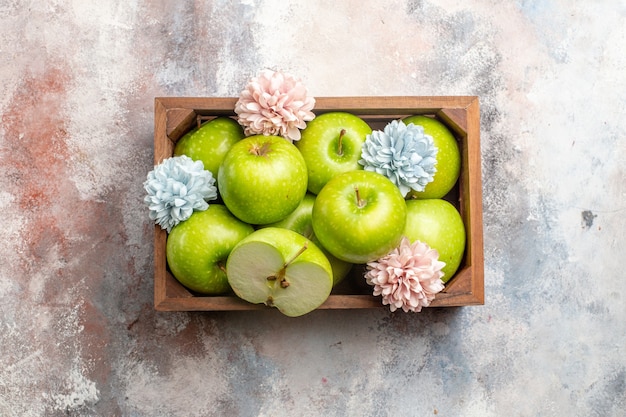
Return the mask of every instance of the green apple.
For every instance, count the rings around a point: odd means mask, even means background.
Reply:
[[[454,276],[463,258],[466,242],[466,233],[463,220],[457,209],[448,201],[440,199],[406,200],[407,216],[404,234],[412,243],[419,240],[427,244],[432,248],[437,250],[439,254],[439,260],[447,263],[442,270],[445,274],[442,279],[445,283]]]
[[[307,185],[307,170],[303,157],[294,145],[283,137],[256,135],[246,138],[236,143],[226,155],[219,169],[217,179],[218,189],[224,203],[234,215],[246,223],[258,225],[273,223],[283,219],[297,207],[306,193]]]
[[[200,160],[204,163],[204,168],[212,173],[213,177],[217,179],[218,169],[226,154],[234,144],[245,137],[243,129],[236,120],[226,117],[218,117],[203,124],[184,135],[176,144],[174,151],[175,156],[182,155],[186,155],[195,160]]]
[[[284,228],[292,230],[304,236],[309,239],[313,239],[314,235],[311,222],[311,215],[313,206],[316,196],[310,193],[306,193],[304,197],[296,209],[283,219],[277,222],[267,225],[267,226]]]
[[[339,259],[331,254],[323,248],[314,234],[312,226],[312,212],[316,196],[310,193],[307,193],[297,208],[284,219],[278,222],[269,225],[269,226],[290,229],[302,235],[316,244],[325,254],[330,262],[333,274],[333,287],[345,278],[352,268],[352,264]]]
[[[364,263],[381,258],[400,243],[406,220],[406,203],[398,188],[386,177],[375,172],[361,170],[343,173],[333,178],[322,188],[315,201],[312,214],[312,224],[315,235],[325,249],[338,258],[351,263]]]
[[[424,199],[434,199],[443,198],[454,186],[459,178],[461,165],[461,156],[458,143],[451,131],[443,123],[436,119],[421,115],[406,117],[403,121],[407,125],[411,123],[424,127],[424,133],[433,137],[434,145],[438,148],[437,156],[436,171],[433,181],[427,184],[424,190],[420,192],[412,190],[409,194],[410,197]]]
[[[232,251],[227,261],[226,268],[230,285],[237,296],[253,304],[264,304],[275,307],[285,315],[294,317],[303,315],[319,307],[328,297],[332,289],[332,271],[328,259],[316,245],[295,231],[282,228],[268,227],[257,230],[239,242]]]
[[[340,173],[364,169],[358,162],[361,156],[361,149],[367,135],[372,133],[372,130],[364,120],[355,115],[344,112],[331,112],[322,114],[310,121],[302,132],[301,139],[295,143],[305,159],[308,171],[308,190],[314,194],[318,194],[322,187],[332,178]]]
[[[227,258],[234,246],[240,241],[254,231],[251,226],[235,218],[222,204],[211,204],[206,211],[196,211],[185,221],[173,227],[167,238],[166,249],[166,257],[169,268],[175,278],[186,287],[194,291],[205,294],[220,294],[226,292],[230,289],[225,271],[225,266]]]

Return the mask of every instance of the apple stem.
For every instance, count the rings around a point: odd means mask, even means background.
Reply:
[[[363,208],[366,204],[366,200],[362,199],[361,198],[359,190],[357,186],[354,187],[355,190],[357,207],[359,208]]]
[[[280,286],[283,288],[287,288],[290,284],[285,277],[285,272],[287,267],[296,259],[306,250],[308,249],[308,242],[305,243],[288,261],[284,263],[283,267],[276,275],[267,277],[267,281],[273,281],[279,279]]]
[[[345,129],[341,129],[339,136],[337,153],[338,153],[339,157],[343,155],[343,143],[342,145],[343,136],[345,135],[346,131]]]
[[[294,260],[298,257],[307,249],[308,249],[308,242],[305,242],[305,243],[291,259],[284,264],[283,269],[287,268]]]
[[[264,142],[260,147],[258,144],[254,144],[250,149],[250,153],[257,156],[266,156],[269,151],[271,146],[269,142]]]

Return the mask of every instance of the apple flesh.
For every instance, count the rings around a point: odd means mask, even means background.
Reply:
[[[318,194],[322,187],[332,178],[340,173],[364,169],[358,162],[361,157],[361,150],[367,135],[372,133],[372,130],[366,122],[357,116],[346,112],[331,112],[322,114],[310,121],[302,132],[301,139],[295,143],[305,160],[308,172],[308,190],[314,194]]]
[[[257,230],[239,242],[232,251],[227,261],[226,267],[229,284],[237,296],[253,304],[263,304],[276,308],[284,314],[291,317],[301,316],[317,308],[326,301],[332,289],[332,274],[331,265],[321,250],[313,243],[300,234],[289,229],[266,227]]]
[[[323,247],[336,257],[347,262],[360,264],[375,260],[386,254],[400,243],[406,220],[406,203],[399,189],[386,177],[375,172],[360,170],[341,174],[333,178],[322,188],[315,201],[312,214],[313,231]]]
[[[406,117],[403,121],[407,125],[411,123],[424,127],[424,133],[433,137],[433,141],[438,150],[436,158],[436,170],[432,182],[428,183],[423,191],[411,191],[408,197],[424,199],[436,199],[443,198],[454,186],[459,178],[461,165],[461,157],[458,142],[447,126],[438,120],[433,118],[421,115]]]
[[[439,260],[447,263],[441,271],[445,273],[441,280],[448,282],[458,270],[464,254],[466,242],[466,232],[463,220],[460,214],[454,206],[446,200],[438,199],[430,199],[422,200],[406,200],[407,216],[404,234],[412,243],[418,240],[427,244],[432,248],[437,250],[439,254]]]
[[[290,229],[302,235],[316,244],[327,257],[331,265],[333,276],[333,287],[345,278],[352,268],[353,264],[346,262],[335,257],[323,248],[314,234],[312,224],[312,212],[316,196],[312,194],[307,193],[298,207],[284,219],[278,222],[269,225],[269,226]]]
[[[184,135],[176,144],[174,151],[174,156],[182,155],[186,155],[193,159],[202,161],[205,169],[210,171],[215,179],[217,178],[218,170],[226,154],[234,144],[245,137],[243,129],[235,120],[227,117],[218,117],[203,124]]]
[[[204,294],[220,294],[226,292],[230,289],[225,271],[225,266],[228,255],[237,243],[254,231],[252,227],[235,218],[223,205],[211,204],[206,211],[196,211],[185,221],[173,227],[167,238],[166,247],[166,257],[169,268],[175,278],[186,287],[194,291]]]
[[[307,188],[307,168],[301,154],[293,144],[282,137],[255,135],[246,138],[236,143],[226,155],[219,169],[217,180],[218,189],[224,203],[233,214],[246,223],[257,225],[268,224],[282,220],[297,207],[304,196]]]

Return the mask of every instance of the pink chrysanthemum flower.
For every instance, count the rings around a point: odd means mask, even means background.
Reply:
[[[427,307],[439,292],[445,287],[441,278],[444,274],[440,270],[445,266],[444,262],[438,260],[439,256],[438,252],[424,243],[417,241],[412,244],[407,238],[403,237],[399,246],[381,259],[368,263],[365,278],[368,284],[374,286],[374,296],[382,295],[382,305],[389,305],[392,312],[400,308],[405,312],[420,312],[423,307]]]
[[[315,115],[312,111],[315,104],[315,98],[307,96],[307,90],[301,81],[288,74],[266,69],[259,76],[251,79],[240,95],[235,107],[235,111],[238,116],[238,121],[244,128],[246,135],[254,135],[258,134],[282,136],[289,140],[299,140],[301,136],[300,129],[306,128],[306,122],[314,119]]]

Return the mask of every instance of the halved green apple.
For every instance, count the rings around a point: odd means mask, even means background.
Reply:
[[[333,284],[331,265],[322,251],[311,241],[298,233],[288,229],[269,227],[257,230],[239,242],[231,252],[227,260],[226,269],[229,284],[237,296],[253,304],[264,304],[276,308],[284,314],[291,317],[301,316],[312,311],[324,303],[330,294]]]

